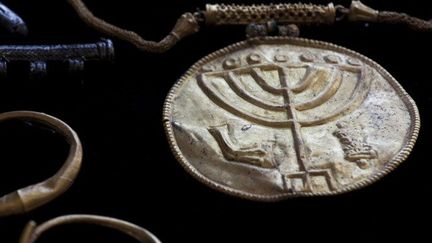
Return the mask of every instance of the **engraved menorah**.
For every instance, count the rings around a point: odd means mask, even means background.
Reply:
[[[293,140],[299,171],[280,175],[285,189],[294,188],[292,180],[301,180],[303,184],[303,191],[313,191],[311,177],[323,176],[330,190],[335,188],[335,181],[330,169],[309,169],[310,156],[301,131],[302,127],[313,126],[327,123],[354,110],[365,98],[369,90],[370,79],[367,78],[366,69],[359,64],[353,62],[341,63],[335,58],[326,57],[319,63],[310,61],[290,63],[286,61],[264,63],[258,54],[251,54],[248,58],[248,66],[233,65],[234,61],[230,59],[226,60],[224,64],[225,70],[205,72],[198,76],[198,84],[207,96],[220,107],[241,118],[265,126],[279,128],[290,128]],[[339,107],[335,107],[324,114],[316,114],[299,117],[299,113],[309,111],[326,103],[336,94],[344,81],[344,72],[354,74],[356,78],[355,82],[352,86],[353,89],[349,96],[338,102]],[[262,150],[249,148],[237,152],[233,151],[224,152],[225,157],[231,160],[237,160],[251,164],[257,164],[257,159],[266,155]],[[312,98],[301,101],[295,101],[296,96],[305,92],[317,83],[325,84],[320,89]],[[210,128],[210,132],[215,138],[222,149],[230,147],[229,140],[225,139],[220,129]],[[289,82],[291,70],[305,69],[303,77],[294,85]],[[278,84],[272,85],[265,73],[276,73]],[[260,91],[251,92],[246,86],[252,83],[256,84]],[[242,108],[243,102],[247,108],[251,105],[257,109]],[[266,100],[256,94],[265,93]],[[277,102],[277,97],[282,97],[283,102]],[[278,119],[279,115],[283,114],[284,119]],[[240,78],[245,76],[250,77],[249,79]]]

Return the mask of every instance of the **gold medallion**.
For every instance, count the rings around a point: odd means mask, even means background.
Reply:
[[[164,109],[164,125],[173,153],[186,170],[203,183],[223,192],[254,200],[273,201],[298,196],[331,195],[343,193],[369,185],[384,176],[406,159],[413,147],[418,134],[420,123],[417,107],[414,102],[395,79],[382,67],[368,58],[348,49],[324,42],[288,37],[263,37],[251,39],[232,45],[207,56],[191,67],[187,72],[174,86],[167,96]]]
[[[349,22],[403,25],[417,31],[432,31],[432,22],[398,12],[376,10],[358,1],[354,0],[349,7],[331,3],[324,5],[298,3],[245,5],[231,4],[207,4],[204,10],[198,10],[193,13],[187,12],[180,16],[170,33],[159,41],[146,40],[137,33],[111,24],[94,16],[81,0],[68,0],[83,21],[92,28],[131,43],[144,52],[164,53],[185,37],[198,32],[203,27],[242,25],[246,26],[247,41],[233,45],[207,56],[193,66],[175,85],[167,97],[164,108],[164,124],[170,145],[179,162],[195,177],[209,186],[230,194],[255,200],[272,201],[296,196],[333,195],[357,189],[372,183],[392,170],[407,157],[414,145],[420,126],[418,111],[414,102],[392,76],[375,62],[355,52],[335,45],[317,41],[296,38],[300,33],[300,27],[314,25],[329,25],[345,21]]]

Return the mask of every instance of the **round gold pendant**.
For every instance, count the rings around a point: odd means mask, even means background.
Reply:
[[[256,200],[272,201],[297,196],[330,195],[346,192],[369,185],[391,171],[408,156],[414,145],[420,126],[418,111],[414,102],[395,79],[377,63],[355,52],[332,44],[304,39],[283,37],[266,37],[244,41],[213,53],[196,63],[173,87],[166,100],[164,110],[164,124],[170,145],[178,161],[197,179],[214,188],[233,195]]]

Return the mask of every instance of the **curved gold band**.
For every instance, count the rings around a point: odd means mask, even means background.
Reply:
[[[32,221],[28,223],[22,234],[19,243],[33,243],[45,232],[52,228],[60,225],[78,223],[94,224],[118,230],[125,233],[143,243],[160,243],[159,239],[150,232],[145,229],[131,223],[124,221],[118,219],[100,216],[90,215],[68,215],[52,219],[38,226],[35,222]]]
[[[14,112],[0,113],[0,122],[8,120],[15,119],[36,122],[49,126],[65,137],[70,146],[69,154],[64,164],[56,174],[50,178],[42,182],[32,185],[31,185],[8,194],[0,198],[0,217],[5,216],[25,213],[45,204],[59,196],[70,187],[77,175],[80,169],[82,158],[82,146],[78,136],[66,123],[56,118],[43,113],[27,111],[14,111]]]

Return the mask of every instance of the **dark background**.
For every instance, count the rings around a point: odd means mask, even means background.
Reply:
[[[164,242],[287,242],[291,241],[348,242],[355,240],[369,242],[381,239],[409,237],[410,242],[418,242],[429,235],[431,208],[431,169],[430,162],[432,96],[430,92],[431,75],[432,33],[417,33],[401,26],[349,24],[341,23],[330,27],[321,26],[302,29],[302,36],[331,42],[357,51],[377,61],[397,79],[418,104],[422,120],[421,132],[414,150],[408,159],[394,171],[378,182],[366,188],[339,196],[292,199],[276,203],[260,203],[234,198],[205,187],[185,172],[173,157],[166,141],[161,121],[162,108],[165,96],[172,85],[191,65],[202,57],[227,45],[244,39],[244,27],[203,28],[201,32],[184,40],[167,53],[162,55],[142,53],[127,43],[115,39],[116,57],[114,63],[89,64],[82,78],[69,78],[54,71],[48,80],[37,81],[27,80],[24,65],[11,66],[11,78],[0,82],[0,112],[16,110],[37,110],[53,115],[65,121],[77,131],[82,141],[85,153],[82,170],[71,189],[54,201],[28,214],[0,219],[0,243],[17,243],[22,229],[29,220],[40,222],[65,214],[84,213],[111,216],[130,221],[150,230]],[[55,173],[67,155],[68,147],[61,137],[49,130],[16,121],[0,123],[0,195],[47,178]],[[3,2],[20,14],[27,22],[31,33],[26,39],[2,33],[0,44],[23,43],[73,43],[98,41],[101,35],[90,29],[80,21],[65,0],[8,0]],[[204,7],[205,1],[138,1],[134,0],[108,1],[86,0],[88,5],[96,15],[120,26],[136,31],[147,39],[158,40],[167,34],[180,14]],[[39,242],[135,242],[122,234],[96,226],[75,225],[60,227],[44,235]],[[432,5],[427,5],[427,1],[368,1],[364,2],[378,9],[401,11],[424,18],[432,17]],[[336,1],[348,6],[350,1]],[[261,1],[242,1],[248,3]]]

